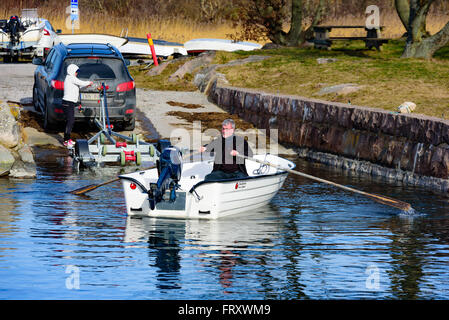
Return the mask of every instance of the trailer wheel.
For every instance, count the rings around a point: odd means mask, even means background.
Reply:
[[[136,165],[140,166],[141,164],[141,152],[137,152],[136,155]]]
[[[77,174],[78,172],[79,174],[80,168],[80,163],[79,161],[75,159],[72,164],[73,168]]]
[[[126,162],[126,156],[124,152],[122,150],[120,153],[120,162],[121,166],[125,166]]]
[[[84,164],[85,164],[91,160],[91,153],[90,155],[88,140],[84,139],[77,139],[75,145],[75,157],[78,161],[83,163]]]

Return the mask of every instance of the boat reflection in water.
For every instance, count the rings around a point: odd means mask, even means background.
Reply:
[[[187,270],[207,270],[211,273],[217,274],[218,282],[226,294],[226,289],[232,287],[234,275],[234,267],[250,263],[242,256],[247,256],[249,251],[254,252],[254,257],[267,254],[277,245],[275,240],[279,238],[280,219],[276,208],[269,204],[253,211],[242,213],[236,218],[225,218],[218,220],[189,219],[185,220],[177,219],[144,217],[138,218],[128,216],[126,226],[124,241],[131,247],[147,241],[149,250],[149,260],[154,262],[154,266],[158,268],[157,276],[159,289],[181,289],[181,265],[191,264],[200,265]],[[196,278],[204,276],[200,271]]]

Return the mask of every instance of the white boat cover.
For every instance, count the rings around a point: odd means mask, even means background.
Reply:
[[[262,48],[262,45],[255,43],[241,41],[237,42],[231,40],[223,39],[217,39],[203,38],[201,39],[193,39],[189,41],[184,44],[184,48],[189,52],[212,51],[227,51],[229,52],[241,50],[246,51],[250,51],[260,49]]]

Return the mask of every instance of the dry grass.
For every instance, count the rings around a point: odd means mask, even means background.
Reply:
[[[202,23],[183,19],[171,18],[167,18],[156,16],[146,19],[137,20],[132,17],[112,17],[101,14],[98,15],[86,14],[81,17],[79,27],[73,31],[76,33],[95,33],[115,35],[118,36],[127,34],[129,36],[145,38],[147,33],[151,33],[153,39],[163,39],[163,40],[183,43],[195,38],[227,38],[227,34],[235,33],[236,31],[230,23],[218,24],[218,25]],[[63,34],[71,34],[72,31],[70,21],[66,21],[68,15],[55,14],[51,12],[44,12],[40,15],[50,21],[55,29],[61,29]],[[5,18],[9,15],[4,14]]]
[[[241,30],[234,28],[230,22],[225,22],[216,24],[206,23],[196,20],[172,17],[168,18],[157,15],[149,17],[140,17],[130,16],[117,17],[95,12],[82,12],[79,28],[74,33],[102,33],[116,35],[128,33],[129,36],[140,37],[146,37],[146,33],[151,33],[153,38],[183,43],[189,40],[197,38],[229,38],[229,34],[238,34]],[[399,38],[406,32],[394,10],[387,12],[381,12],[381,25],[386,26],[382,37],[391,38]],[[64,14],[63,10],[56,10],[52,8],[41,7],[38,14],[52,22],[55,29],[61,29],[63,33],[72,33],[70,21],[67,22],[68,14]],[[356,15],[341,14],[339,18],[330,18],[321,23],[327,25],[364,25],[366,18],[363,11]],[[449,21],[449,16],[442,14],[429,14],[427,28],[431,34],[438,32]],[[364,35],[364,29],[333,29],[331,36],[359,36]],[[12,14],[16,14],[20,11],[8,11],[0,9],[0,18],[7,18]],[[284,30],[290,29],[288,23]],[[267,39],[261,43],[269,42]]]
[[[385,27],[384,31],[382,33],[382,37],[392,39],[400,38],[406,31],[396,12],[389,12],[385,13],[381,13],[381,19],[380,24]],[[449,20],[449,16],[442,14],[441,15],[429,14],[427,21],[427,29],[432,35],[442,29]],[[329,19],[322,24],[326,25],[365,25],[365,16],[356,17],[358,16],[343,16],[340,18]],[[362,29],[333,29],[330,36],[366,36],[366,31]]]

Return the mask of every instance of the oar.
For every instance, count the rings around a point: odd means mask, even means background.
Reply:
[[[82,195],[86,193],[94,190],[102,186],[121,180],[118,177],[113,179],[103,182],[99,184],[94,184],[79,188],[75,190],[70,191],[70,193],[77,195]],[[193,153],[189,153],[182,158],[184,159],[188,157],[186,156],[194,156],[198,154],[197,152]],[[153,166],[141,169],[139,171],[149,170],[157,167],[155,165]]]
[[[404,211],[408,211],[412,209],[411,205],[408,203],[385,196],[369,193],[359,190],[342,185],[323,179],[310,175],[294,170],[282,167],[282,166],[257,159],[241,155],[236,155],[239,157],[266,165],[268,165],[281,170],[307,178],[313,180],[324,183],[352,192],[360,194],[366,196],[375,201],[382,204],[394,207],[400,209]]]

